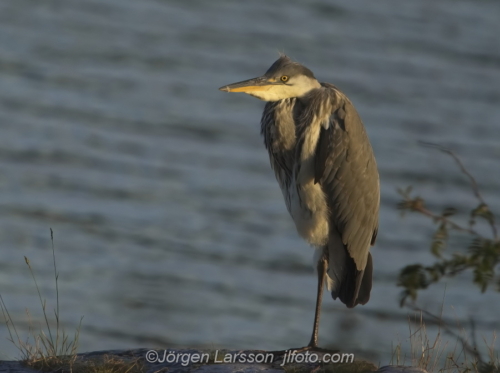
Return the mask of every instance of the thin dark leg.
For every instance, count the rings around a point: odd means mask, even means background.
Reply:
[[[327,266],[327,253],[325,248],[323,254],[317,263],[318,279],[317,296],[313,330],[310,342],[309,341],[308,347],[316,348],[318,345],[318,336],[319,324],[321,308],[323,293],[323,288],[326,276]]]
[[[291,348],[286,350],[274,351],[268,351],[271,353],[281,356],[285,354],[290,352],[299,353],[310,350],[321,352],[330,353],[336,353],[340,351],[336,350],[331,350],[320,348],[318,346],[318,338],[319,324],[324,283],[326,278],[326,274],[328,266],[328,250],[326,247],[323,249],[323,253],[318,262],[317,266],[318,274],[318,278],[317,297],[313,330],[310,342],[306,347],[296,348]]]

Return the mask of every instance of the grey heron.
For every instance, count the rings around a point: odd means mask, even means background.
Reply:
[[[282,54],[263,76],[223,86],[219,90],[230,92],[243,92],[267,102],[261,120],[261,131],[271,164],[284,197],[286,205],[300,235],[317,250],[314,256],[317,270],[318,280],[315,314],[311,339],[306,349],[318,348],[318,331],[324,283],[334,299],[339,298],[349,309],[369,301],[372,284],[372,259],[369,249],[376,241],[380,198],[378,170],[372,148],[361,120],[351,101],[334,84],[320,83],[310,69]]]

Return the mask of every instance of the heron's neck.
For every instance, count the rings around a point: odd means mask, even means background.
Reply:
[[[279,101],[276,106],[274,115],[275,125],[274,141],[273,146],[275,150],[284,151],[292,150],[295,146],[296,140],[296,127],[294,111],[296,100],[294,97],[289,99],[284,99]]]
[[[262,100],[267,101],[278,101],[291,98],[299,98],[304,96],[313,90],[321,87],[321,85],[316,79],[305,76],[299,76],[294,78],[290,84],[277,85],[271,86],[271,88],[267,90],[263,91],[258,91],[250,93],[252,95]]]

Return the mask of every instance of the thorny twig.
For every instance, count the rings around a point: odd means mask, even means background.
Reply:
[[[475,196],[482,205],[487,205],[483,198],[481,194],[477,183],[474,177],[469,173],[460,159],[453,151],[441,145],[422,141],[419,141],[419,143],[425,146],[435,148],[451,156],[457,164],[463,173],[469,178],[473,192]],[[493,215],[489,223],[493,234],[494,240],[498,240],[498,236],[497,229],[495,223]],[[472,230],[466,230],[473,234],[477,234]],[[431,215],[425,214],[432,217],[432,212]]]
[[[468,233],[476,236],[480,235],[473,229],[464,227],[458,224],[444,216],[436,214],[424,207],[423,201],[422,203],[414,204],[412,206],[413,211],[416,211],[437,221],[440,221],[447,224],[452,228],[456,230]]]
[[[425,266],[421,264],[408,265],[401,270],[398,285],[405,289],[401,295],[401,306],[408,297],[416,299],[418,290],[426,289],[430,284],[438,282],[445,276],[453,276],[468,269],[473,270],[474,277],[473,282],[480,287],[483,293],[490,283],[497,283],[500,292],[500,277],[496,277],[495,268],[500,262],[500,242],[495,224],[495,217],[493,213],[485,202],[479,190],[478,185],[474,178],[465,168],[463,164],[453,151],[439,145],[424,143],[422,144],[436,148],[451,156],[470,181],[475,198],[479,201],[479,205],[470,211],[469,225],[459,224],[450,217],[456,213],[456,209],[449,207],[444,209],[440,215],[426,208],[424,198],[411,196],[411,186],[403,190],[397,189],[404,199],[398,204],[398,209],[404,211],[411,211],[419,213],[432,219],[438,227],[433,235],[431,247],[431,253],[440,259],[431,266]],[[456,231],[460,231],[472,236],[467,255],[456,252],[443,258],[443,252],[448,242],[450,229]],[[486,220],[491,228],[492,238],[486,237],[481,233],[473,228],[478,217]]]

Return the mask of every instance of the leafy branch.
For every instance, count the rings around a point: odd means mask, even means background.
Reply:
[[[428,267],[421,264],[414,264],[407,266],[401,270],[398,281],[398,286],[403,287],[400,300],[400,306],[404,305],[408,298],[415,300],[419,290],[425,289],[432,284],[438,282],[444,277],[452,277],[467,270],[473,270],[473,281],[484,293],[489,285],[496,284],[497,291],[500,291],[500,279],[495,270],[500,261],[500,243],[495,216],[482,196],[477,183],[473,176],[469,173],[457,155],[452,151],[439,145],[424,143],[424,145],[436,148],[452,157],[462,172],[469,179],[473,193],[478,202],[477,206],[470,210],[468,225],[461,224],[454,220],[454,216],[458,211],[454,208],[445,208],[440,214],[432,211],[426,207],[424,199],[418,196],[413,196],[411,187],[398,191],[402,198],[397,209],[418,213],[431,219],[437,227],[432,238],[430,251],[438,260]],[[458,251],[451,254],[445,252],[450,236],[459,232],[469,235],[469,243],[466,250]],[[473,228],[480,219],[484,220],[491,229],[491,235],[486,237]]]

